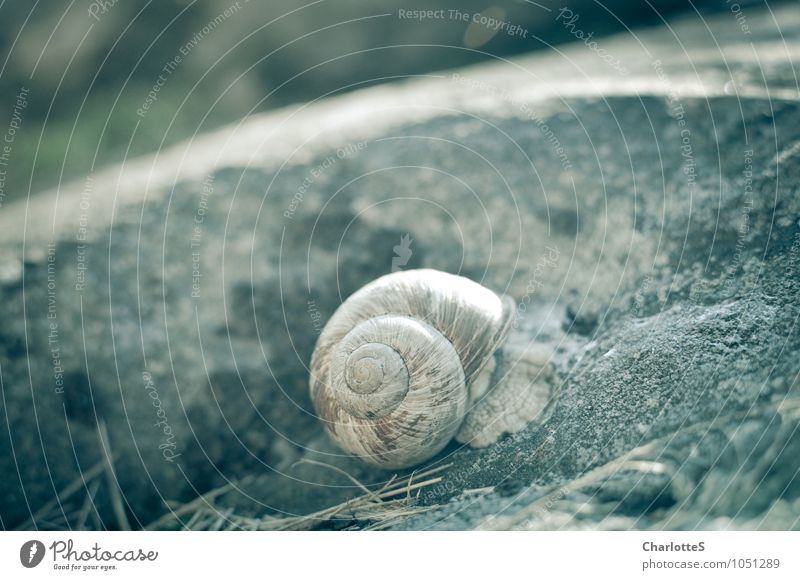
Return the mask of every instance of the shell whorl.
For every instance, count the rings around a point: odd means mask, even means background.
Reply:
[[[348,298],[336,311],[320,334],[311,362],[311,396],[317,413],[331,436],[342,448],[372,464],[388,468],[399,468],[422,462],[442,450],[458,430],[466,411],[468,387],[504,339],[509,328],[511,309],[493,292],[466,278],[432,270],[411,270],[387,275],[367,285]]]

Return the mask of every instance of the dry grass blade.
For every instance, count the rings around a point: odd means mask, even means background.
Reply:
[[[94,504],[94,499],[99,488],[100,482],[98,479],[91,482],[85,500],[78,517],[76,528],[78,530],[87,530],[86,523],[91,511],[96,510],[96,506]]]
[[[293,465],[308,464],[323,467],[334,471],[346,477],[363,491],[367,494],[375,494],[370,490],[356,478],[342,469],[336,466],[322,462],[310,459],[301,459]]]
[[[495,487],[493,486],[488,486],[486,487],[469,489],[465,489],[461,494],[465,496],[476,495],[482,495],[490,493],[494,491]]]
[[[441,477],[435,478],[420,482],[410,485],[410,477],[409,480],[409,484],[402,488],[389,491],[378,494],[378,497],[382,499],[388,498],[397,495],[406,494],[408,499],[411,499],[410,491],[419,489],[440,483],[444,479]]]
[[[31,529],[32,524],[36,523],[38,526],[38,521],[46,519],[56,508],[76,493],[80,491],[87,483],[93,480],[105,471],[105,459],[88,470],[69,484],[52,500],[48,502],[41,508],[28,520],[15,529],[20,530],[26,530]]]
[[[444,464],[440,466],[419,472],[414,471],[409,476],[396,480],[396,476],[393,476],[392,480],[384,486],[381,491],[385,491],[401,487],[406,486],[408,481],[412,478],[415,479],[422,479],[443,471],[451,467],[452,463]]]
[[[350,474],[338,467],[314,460],[305,459],[298,462],[323,467],[341,474],[357,486],[363,493],[359,496],[308,515],[285,517],[266,516],[259,518],[237,516],[231,509],[223,510],[213,504],[213,499],[230,490],[233,484],[214,490],[166,515],[147,527],[147,529],[164,529],[175,524],[183,516],[190,516],[183,527],[194,530],[271,530],[275,531],[310,530],[327,523],[336,523],[345,529],[365,529],[376,530],[391,527],[406,518],[432,509],[431,507],[415,505],[417,497],[410,492],[442,482],[442,477],[430,477],[448,468],[449,464],[418,472],[399,478],[395,475],[386,484],[374,491]]]
[[[105,422],[101,420],[98,424],[98,437],[100,441],[100,446],[104,456],[106,477],[113,510],[119,526],[121,530],[131,530],[125,511],[113,463],[111,447]]]
[[[231,482],[219,488],[212,490],[188,503],[184,504],[180,507],[171,511],[146,527],[145,530],[153,530],[168,529],[170,525],[174,524],[176,521],[180,523],[181,516],[192,514],[192,520],[199,513],[204,513],[206,507],[213,507],[213,499],[227,492],[236,487],[237,483]],[[240,484],[243,484],[253,478],[249,477],[241,480]]]

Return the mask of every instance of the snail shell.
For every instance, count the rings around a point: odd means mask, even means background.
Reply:
[[[371,464],[386,468],[400,468],[417,464],[440,452],[459,430],[467,411],[471,388],[508,334],[513,308],[511,301],[466,278],[434,270],[410,270],[382,276],[353,294],[335,312],[321,333],[311,360],[310,390],[315,410],[330,435],[341,448]]]

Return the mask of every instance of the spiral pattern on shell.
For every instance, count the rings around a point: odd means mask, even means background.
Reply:
[[[467,409],[468,387],[504,339],[509,329],[512,308],[493,292],[466,278],[433,270],[411,270],[387,275],[367,285],[348,298],[336,311],[320,334],[311,362],[310,388],[315,410],[330,435],[341,448],[371,464],[387,468],[407,467],[425,461],[443,449],[460,427]]]

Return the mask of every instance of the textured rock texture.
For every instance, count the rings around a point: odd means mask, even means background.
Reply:
[[[242,514],[306,514],[361,493],[342,473],[295,461],[303,458],[332,463],[365,483],[380,485],[391,475],[342,456],[325,438],[308,401],[307,366],[319,329],[343,299],[365,283],[396,268],[426,267],[461,273],[515,299],[520,315],[509,352],[547,347],[559,387],[546,416],[521,432],[479,451],[453,443],[429,465],[449,464],[440,483],[421,490],[418,502],[431,510],[394,523],[399,528],[797,528],[800,515],[798,359],[798,275],[800,271],[800,110],[796,68],[800,12],[790,7],[745,10],[746,25],[727,11],[706,22],[690,18],[638,34],[597,40],[599,47],[625,61],[624,75],[583,42],[543,55],[441,73],[437,78],[396,83],[273,113],[90,176],[86,181],[3,208],[0,214],[0,356],[3,412],[0,416],[0,513],[5,527],[18,526],[104,458],[97,424],[106,426],[125,517],[121,518],[109,485],[95,486],[95,522],[108,527],[145,526],[173,505],[232,481],[232,490],[216,498],[217,506]],[[73,525],[90,483],[47,512],[53,526]]]

